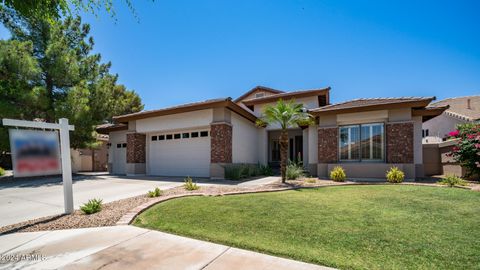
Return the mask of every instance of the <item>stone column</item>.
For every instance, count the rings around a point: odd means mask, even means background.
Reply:
[[[338,163],[338,127],[326,127],[324,128],[318,128],[318,167],[317,172],[318,176],[324,177],[328,177],[328,163]]]
[[[401,122],[399,123],[386,123],[386,162],[392,164],[392,165],[397,164],[398,167],[403,170],[406,179],[416,179],[416,171],[414,161],[414,122]]]
[[[222,179],[224,178],[224,165],[232,163],[232,124],[225,122],[214,122],[210,124],[211,128],[210,130],[211,144],[211,157],[210,174],[211,178]]]
[[[412,122],[404,122],[402,123],[386,123],[386,159],[387,163],[414,163],[414,126]]]
[[[127,150],[126,156],[127,154],[126,161],[127,161],[126,168],[126,175],[140,175],[146,173],[146,135],[138,133],[129,133],[125,136],[127,136],[127,147],[126,152]]]

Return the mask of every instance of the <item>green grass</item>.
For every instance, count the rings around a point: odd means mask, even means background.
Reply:
[[[135,221],[135,225],[280,256],[345,269],[480,269],[480,193],[466,190],[415,186],[394,186],[381,185],[377,186],[355,186],[335,187],[268,193],[215,197],[193,197],[171,200],[157,205],[141,214]]]

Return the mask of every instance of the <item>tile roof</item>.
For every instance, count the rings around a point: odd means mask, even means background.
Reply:
[[[284,93],[284,91],[279,90],[268,87],[262,86],[257,86],[253,88],[239,97],[234,100],[234,102],[238,102],[242,100],[246,97],[253,93],[254,92],[258,90],[265,91],[276,94],[280,93]]]
[[[480,95],[475,96],[469,96],[461,97],[449,98],[439,101],[433,103],[428,107],[440,107],[448,105],[450,107],[444,112],[448,115],[461,119],[471,121],[480,120]],[[468,100],[470,100],[470,109],[468,106]]]
[[[230,97],[226,98],[210,99],[198,102],[189,103],[170,107],[155,110],[151,110],[117,116],[114,116],[113,119],[116,122],[125,123],[131,120],[141,119],[146,118],[179,113],[192,111],[210,108],[217,106],[225,106],[252,121],[255,121],[256,117],[255,115],[245,109],[234,103]]]
[[[186,108],[201,105],[208,104],[225,101],[230,100],[232,99],[230,98],[218,98],[216,99],[209,99],[201,101],[183,104],[154,110],[149,110],[133,113],[123,115],[119,116],[113,116],[114,120],[116,120],[122,118],[135,116],[146,115],[157,112],[166,111],[175,109]]]
[[[258,98],[254,98],[246,100],[243,100],[242,103],[247,104],[258,103],[267,102],[273,100],[277,100],[283,98],[289,98],[304,97],[317,95],[328,92],[331,88],[327,87],[325,88],[313,89],[301,90],[286,92],[270,95]]]
[[[356,99],[338,103],[325,106],[311,110],[311,112],[322,112],[342,110],[349,110],[357,108],[373,107],[393,105],[411,105],[417,103],[420,107],[424,107],[433,100],[436,98],[434,97],[400,97],[396,98],[364,98]]]
[[[101,134],[107,134],[110,132],[115,131],[124,130],[128,129],[128,126],[126,124],[118,123],[107,123],[105,124],[97,125],[96,127],[96,131]]]

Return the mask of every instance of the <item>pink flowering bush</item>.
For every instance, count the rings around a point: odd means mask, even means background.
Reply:
[[[480,123],[474,124],[464,124],[457,126],[458,129],[449,133],[450,137],[458,139],[458,143],[453,149],[451,154],[457,162],[459,162],[463,167],[467,168],[467,176],[472,177],[476,177],[480,176]]]

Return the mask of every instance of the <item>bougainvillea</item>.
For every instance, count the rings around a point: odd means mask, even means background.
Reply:
[[[472,124],[470,123],[468,124],[463,124],[458,126],[456,130],[449,133],[450,137],[458,139],[456,146],[452,150],[452,155],[457,162],[467,169],[467,176],[480,177],[480,124],[476,123]]]

